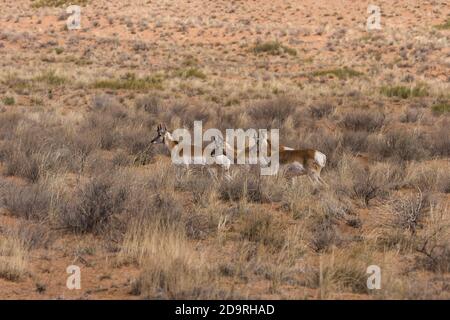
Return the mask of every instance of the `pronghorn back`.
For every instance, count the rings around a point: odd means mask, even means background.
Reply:
[[[325,155],[315,150],[311,149],[306,149],[302,150],[281,150],[279,153],[279,160],[280,164],[284,164],[289,163],[296,161],[304,165],[308,164],[308,161],[312,161],[316,162],[319,166],[323,167],[325,165],[326,159]]]
[[[318,166],[322,168],[325,167],[327,158],[325,154],[317,150],[311,149],[296,150],[286,146],[280,145],[279,148],[279,158],[280,164],[287,163],[294,161],[297,161],[305,165],[309,159],[313,159]],[[269,157],[271,154],[271,143],[270,139],[266,139],[268,148],[267,153]]]

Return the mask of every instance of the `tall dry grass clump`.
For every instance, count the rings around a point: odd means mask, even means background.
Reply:
[[[119,261],[137,263],[143,270],[134,283],[132,289],[133,293],[149,298],[184,299],[213,298],[220,294],[214,287],[215,275],[212,265],[208,264],[203,256],[192,247],[187,238],[183,225],[178,222],[167,224],[160,221],[138,220],[132,222],[125,236],[119,256]]]
[[[307,270],[305,280],[305,284],[309,287],[318,289],[318,297],[321,299],[332,299],[338,297],[339,294],[350,291],[357,294],[365,294],[369,293],[367,286],[367,275],[366,270],[369,265],[373,264],[375,259],[373,247],[368,244],[360,244],[348,249],[336,249],[327,254],[320,256],[316,265]]]
[[[12,281],[17,281],[23,278],[26,273],[27,257],[27,250],[25,244],[21,239],[17,237],[5,236],[0,233],[0,277]]]

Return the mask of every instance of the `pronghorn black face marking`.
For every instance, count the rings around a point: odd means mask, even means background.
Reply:
[[[157,136],[153,139],[151,141],[152,144],[162,143],[163,145],[165,142],[165,135],[167,131],[167,129],[165,125],[161,124],[159,124],[157,128]]]

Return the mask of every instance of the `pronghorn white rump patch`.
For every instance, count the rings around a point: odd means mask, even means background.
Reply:
[[[284,146],[283,149],[284,151],[295,150],[292,148]]]
[[[314,157],[315,161],[319,166],[324,167],[325,167],[326,163],[326,158],[325,154],[322,153],[318,151],[315,151],[315,153]]]

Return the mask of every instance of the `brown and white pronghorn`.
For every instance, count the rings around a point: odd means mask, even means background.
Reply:
[[[214,159],[214,163],[208,165],[206,160],[202,155],[200,159],[196,159],[194,155],[198,153],[199,154],[203,155],[203,146],[200,146],[191,144],[190,146],[186,146],[190,151],[189,157],[183,154],[183,149],[180,149],[179,155],[182,160],[182,164],[189,168],[190,165],[196,163],[195,160],[198,160],[197,164],[206,165],[208,170],[212,176],[216,176],[212,173],[211,169],[216,169],[220,168],[224,174],[226,179],[230,179],[229,168],[230,170],[231,161],[224,155],[214,155],[212,152],[211,155]],[[165,124],[159,124],[157,127],[157,136],[151,140],[151,144],[164,144],[172,154],[173,149],[181,143],[174,139],[171,133],[167,129]]]
[[[326,155],[319,151],[314,149],[295,149],[281,145],[279,147],[279,169],[284,176],[291,179],[294,179],[298,176],[307,175],[313,182],[327,185],[325,181],[320,177],[321,171],[326,165]],[[269,159],[271,155],[271,142],[269,138],[265,137],[260,137],[259,140],[260,147],[266,148]]]
[[[293,180],[298,176],[307,175],[313,182],[318,183],[326,184],[320,176],[322,170],[326,164],[326,155],[317,150],[311,149],[301,149],[297,150],[287,146],[279,145],[279,164],[278,171],[284,176]],[[260,137],[254,137],[252,142],[248,142],[244,150],[237,150],[236,144],[233,149],[227,142],[221,141],[224,154],[227,154],[228,158],[233,160],[237,159],[240,154],[247,156],[250,152],[251,149],[256,148],[259,153],[266,147],[266,157],[261,158],[259,154],[260,165],[266,166],[270,165],[271,149],[271,140],[266,136],[262,136]]]

